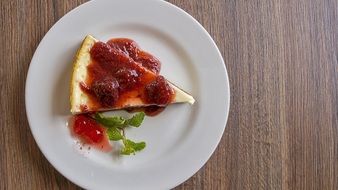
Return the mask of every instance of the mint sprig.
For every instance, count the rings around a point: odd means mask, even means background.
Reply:
[[[117,127],[124,126],[125,124],[125,120],[126,122],[125,118],[124,118],[120,116],[113,116],[109,117],[105,116],[104,115],[100,113],[96,113],[94,117],[95,120],[100,123],[104,126],[108,128],[111,127]]]
[[[107,134],[110,140],[116,141],[121,140],[125,137],[121,134],[121,133],[119,129],[115,127],[112,127],[107,129]]]
[[[104,115],[100,113],[96,113],[94,117],[94,119],[103,125],[108,128],[113,127],[118,127],[123,128],[128,126],[139,127],[142,123],[144,119],[145,115],[145,113],[144,112],[140,112],[136,114],[131,118],[127,119],[126,119],[120,116],[111,116],[109,117]]]
[[[135,127],[139,127],[142,123],[144,119],[145,115],[145,113],[144,112],[140,112],[136,114],[131,118],[125,121],[125,124]]]
[[[142,123],[144,119],[146,113],[140,112],[136,114],[134,114],[131,118],[127,119],[126,119],[120,116],[104,116],[104,115],[100,113],[96,113],[93,117],[94,119],[105,127],[107,128],[107,134],[110,140],[115,141],[123,140],[122,141],[123,145],[124,145],[120,152],[121,154],[126,155],[134,154],[135,156],[135,152],[143,150],[146,146],[146,143],[142,141],[143,142],[135,142],[131,140],[126,138],[125,134],[124,129],[125,128],[129,126],[135,127],[139,127]]]
[[[139,142],[137,143],[132,141],[128,139],[123,139],[123,142],[124,146],[120,153],[124,155],[136,154],[135,153],[136,151],[140,151],[144,149],[146,147],[146,143],[142,141],[143,142]]]

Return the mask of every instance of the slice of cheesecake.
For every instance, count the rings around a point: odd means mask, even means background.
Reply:
[[[193,97],[167,80],[159,74],[160,64],[156,58],[140,49],[136,42],[129,39],[113,39],[106,43],[101,42],[89,35],[85,37],[75,57],[71,82],[70,94],[71,112],[73,114],[121,109],[125,109],[137,107],[156,106],[164,107],[169,104],[178,103],[188,103],[193,104],[195,101]]]

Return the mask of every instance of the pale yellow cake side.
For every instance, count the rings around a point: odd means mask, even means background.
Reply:
[[[97,40],[93,37],[91,35],[87,35],[83,41],[80,48],[79,49],[74,60],[73,67],[73,71],[72,75],[70,93],[71,113],[75,114],[81,112],[80,106],[83,105],[87,105],[88,100],[88,96],[82,91],[79,84],[85,80],[87,76],[87,67],[90,63],[90,50]]]

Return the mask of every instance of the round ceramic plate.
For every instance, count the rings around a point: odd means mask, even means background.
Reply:
[[[185,181],[200,169],[210,157],[221,139],[226,123],[229,110],[230,93],[227,72],[221,55],[213,40],[204,28],[191,16],[179,8],[164,1],[156,0],[108,0],[88,2],[74,9],[57,22],[44,37],[37,49],[31,62],[26,83],[26,109],[31,131],[39,147],[47,159],[60,173],[79,186],[88,189],[163,189],[172,188]],[[136,141],[146,141],[147,147],[142,151],[130,156],[120,156],[115,152],[105,153],[81,145],[71,134],[67,124],[70,117],[69,86],[72,69],[72,62],[77,49],[83,39],[88,33],[102,41],[117,37],[125,37],[133,39],[139,44],[141,48],[155,55],[162,63],[161,74],[175,84],[193,95],[196,100],[194,105],[185,104],[169,105],[166,110],[156,117],[147,117],[140,128],[134,128],[126,131],[128,137]]]

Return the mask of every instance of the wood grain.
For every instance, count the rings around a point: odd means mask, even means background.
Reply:
[[[226,130],[220,143],[212,157],[199,172],[175,189],[287,189],[338,189],[338,2],[334,0],[249,0],[169,0],[174,4],[182,8],[198,20],[213,37],[223,56],[229,73],[231,89],[231,108]],[[0,189],[79,189],[56,171],[42,155],[33,138],[26,119],[24,95],[25,80],[30,61],[39,42],[51,26],[66,13],[83,2],[82,0],[49,1],[35,0],[26,1],[16,0],[1,0],[0,5],[0,41],[2,45],[0,52],[1,61],[0,74],[1,115],[0,124]]]

